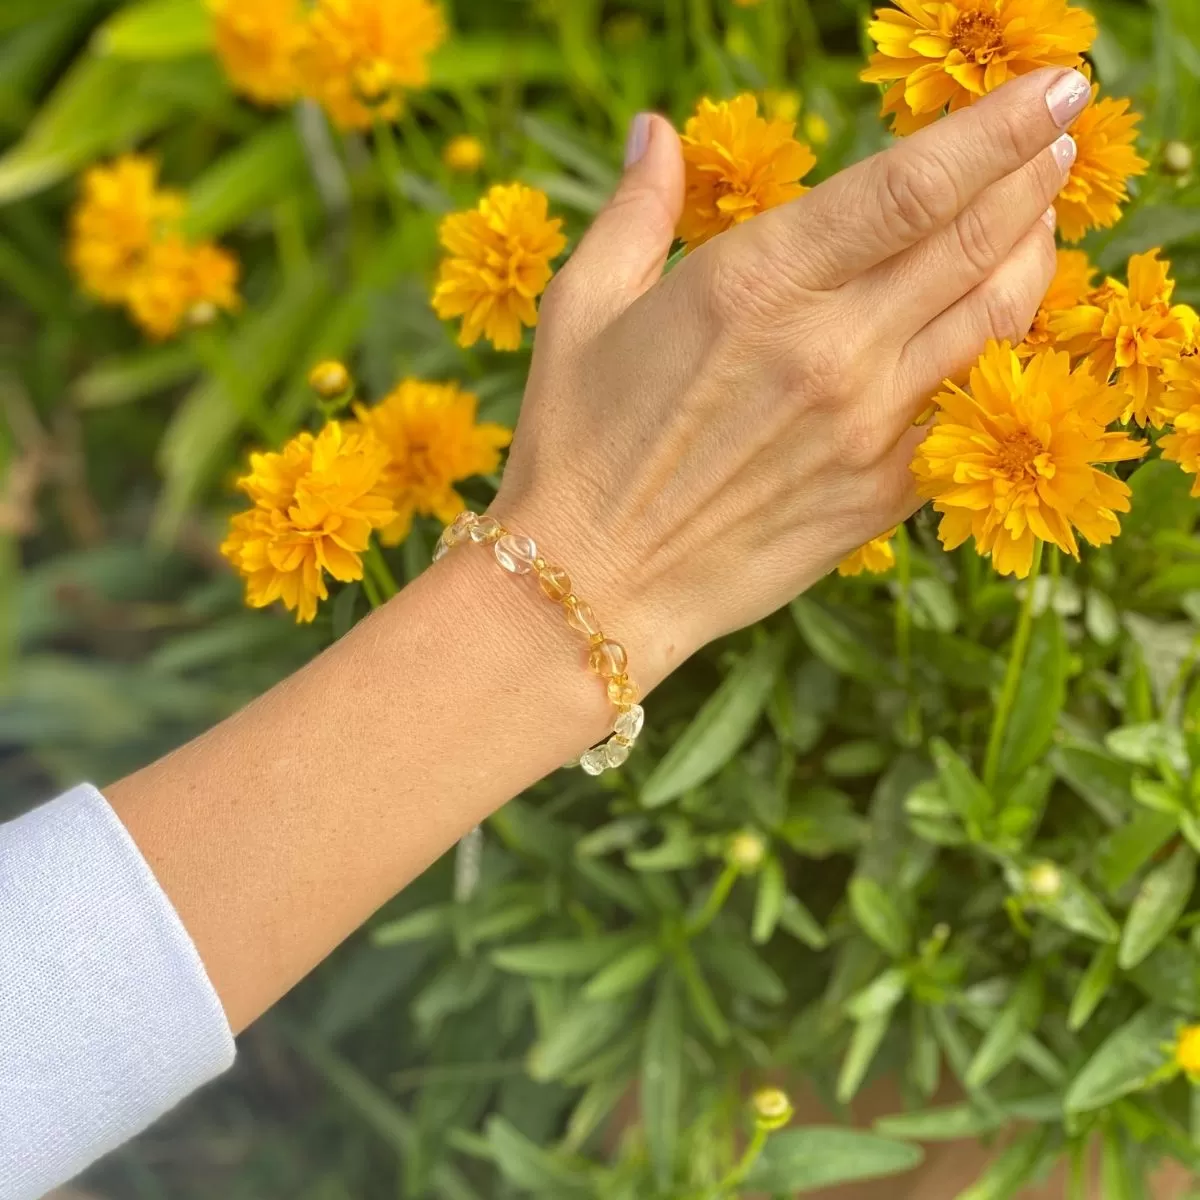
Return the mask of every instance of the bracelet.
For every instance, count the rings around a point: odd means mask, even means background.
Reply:
[[[627,655],[623,646],[605,635],[591,606],[574,594],[570,577],[563,568],[550,564],[540,556],[533,538],[509,531],[494,517],[464,510],[443,531],[432,556],[435,563],[454,546],[467,542],[492,546],[495,559],[504,570],[515,575],[535,573],[544,597],[562,607],[567,624],[588,639],[590,669],[606,682],[607,696],[617,710],[610,738],[586,751],[575,764],[591,775],[600,775],[604,770],[619,767],[626,761],[644,725],[644,709],[638,702],[638,689],[627,673]]]

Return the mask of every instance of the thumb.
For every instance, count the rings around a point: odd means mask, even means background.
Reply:
[[[579,243],[566,269],[573,275],[574,291],[588,311],[589,323],[596,327],[610,322],[660,278],[683,206],[684,168],[678,134],[664,117],[643,112],[633,120],[627,137],[624,173],[614,194]]]

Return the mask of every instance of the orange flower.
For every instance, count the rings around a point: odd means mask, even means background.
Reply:
[[[757,99],[747,92],[726,103],[701,99],[695,115],[688,120],[682,140],[686,175],[685,202],[677,233],[690,250],[739,223],[797,197],[807,190],[799,181],[816,163],[810,148],[793,138],[794,123],[782,120],[767,120],[758,115]]]
[[[897,526],[863,545],[840,562],[836,570],[840,576],[857,576],[865,571],[873,573],[883,573],[895,566],[895,553],[891,541],[897,531]]]
[[[1008,343],[991,342],[970,375],[968,392],[950,382],[937,398],[939,411],[912,464],[919,492],[943,515],[938,535],[948,551],[973,537],[980,554],[990,555],[996,572],[1026,577],[1031,568],[1036,538],[1047,541],[1078,558],[1076,530],[1093,545],[1104,545],[1119,533],[1117,513],[1129,511],[1130,488],[1094,465],[1141,457],[1149,447],[1107,427],[1120,417],[1126,398],[1082,363],[1073,370],[1068,354],[1043,349],[1023,363]]]
[[[433,516],[446,525],[466,506],[452,485],[464,479],[498,470],[501,450],[511,442],[511,431],[497,424],[476,422],[477,398],[452,383],[431,383],[407,378],[374,407],[355,405],[354,413],[363,426],[388,452],[389,460],[377,489],[394,505],[395,518],[381,533],[381,540],[390,546],[399,543],[408,535],[414,513]]]
[[[1136,153],[1135,145],[1140,115],[1129,111],[1130,101],[1125,99],[1097,99],[1098,87],[1093,87],[1091,102],[1070,129],[1078,150],[1067,181],[1055,201],[1059,231],[1066,242],[1078,242],[1090,229],[1111,227],[1119,220],[1122,206],[1128,199],[1128,182],[1131,177],[1144,175],[1150,164]]]
[[[904,135],[932,122],[946,110],[957,111],[1015,77],[1042,67],[1078,67],[1097,34],[1094,18],[1082,9],[1070,7],[1065,0],[895,0],[898,7],[877,9],[867,31],[877,47],[861,77],[864,81],[891,84],[884,97],[882,115],[893,117],[893,132]]]
[[[129,289],[127,303],[130,314],[148,335],[158,340],[173,336],[187,323],[200,325],[209,323],[219,310],[232,311],[241,305],[237,292],[238,264],[235,258],[212,243],[190,245],[177,235],[171,235],[154,244],[149,250],[141,268]]]
[[[68,256],[72,267],[86,291],[109,303],[123,303],[140,272],[153,243],[182,217],[185,201],[180,193],[157,188],[157,163],[143,156],[125,155],[107,165],[92,167],[83,177],[81,198],[71,214]]]
[[[266,105],[283,104],[295,99],[299,88],[297,57],[306,37],[303,10],[298,0],[206,0],[212,16],[215,48],[227,76],[236,89],[258,103]]]
[[[1166,420],[1169,431],[1159,439],[1158,445],[1165,460],[1178,463],[1184,471],[1198,477],[1194,481],[1191,495],[1200,497],[1200,355],[1190,353],[1179,359],[1166,362],[1163,371],[1166,388],[1158,414]]]
[[[449,255],[442,261],[433,297],[433,308],[442,319],[463,318],[458,343],[470,347],[483,335],[500,351],[520,348],[523,326],[534,327],[537,322],[536,301],[552,278],[551,262],[566,246],[559,219],[548,217],[548,199],[543,192],[516,183],[493,186],[474,209],[444,217],[438,238]]]
[[[1037,350],[1055,345],[1055,338],[1050,329],[1050,319],[1053,314],[1071,309],[1084,302],[1089,296],[1096,271],[1083,251],[1059,250],[1057,254],[1057,272],[1041,305],[1026,339],[1016,350],[1021,357],[1028,357]]]
[[[429,79],[428,57],[444,42],[448,32],[442,12],[432,0],[318,0],[309,20],[308,36],[299,58],[301,75],[306,91],[320,102],[338,126],[348,129],[368,129],[375,120],[393,121],[402,111],[404,91],[425,86]]]
[[[1050,315],[1048,325],[1058,344],[1076,357],[1090,356],[1092,369],[1105,380],[1115,371],[1128,400],[1124,417],[1142,424],[1162,424],[1157,412],[1163,389],[1162,369],[1166,361],[1178,357],[1195,335],[1198,315],[1186,305],[1170,305],[1175,285],[1170,276],[1170,262],[1158,259],[1159,249],[1129,259],[1127,287],[1111,277],[1082,305]]]
[[[251,471],[237,483],[253,502],[252,508],[232,518],[230,532],[220,551],[246,579],[246,604],[261,608],[281,599],[300,623],[314,620],[319,601],[328,597],[325,573],[342,582],[363,578],[361,555],[367,550],[372,532],[389,524],[395,516],[391,503],[379,492],[379,482],[388,462],[388,453],[369,433],[329,422],[317,436],[302,431],[280,451],[251,455]]]

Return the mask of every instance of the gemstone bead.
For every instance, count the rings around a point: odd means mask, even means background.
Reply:
[[[449,552],[450,546],[447,542],[444,534],[436,544],[432,557],[434,562],[437,562]]]
[[[457,516],[450,526],[448,526],[442,535],[449,545],[453,546],[469,538],[471,530],[476,520],[476,515],[469,511],[465,511]]]
[[[619,643],[609,640],[603,640],[594,646],[589,655],[589,665],[592,671],[604,678],[624,675],[627,665],[626,651]]]
[[[564,569],[547,564],[538,570],[538,579],[541,590],[551,600],[561,602],[571,592],[572,584],[569,576]]]
[[[613,733],[630,742],[635,741],[640,734],[644,724],[644,709],[637,703],[631,704],[628,709],[618,714],[613,726]]]
[[[470,536],[472,541],[478,544],[490,543],[494,541],[501,535],[502,529],[499,522],[493,517],[485,515],[476,519],[472,524],[470,530]]]
[[[638,699],[637,687],[627,678],[619,676],[609,680],[607,687],[609,699],[615,706],[623,708],[633,705]]]
[[[494,544],[494,554],[501,567],[512,574],[526,574],[532,570],[537,551],[534,541],[526,535],[508,533],[501,536]]]
[[[618,768],[628,759],[631,749],[629,744],[615,737],[606,742],[604,748],[608,767],[613,768]]]
[[[590,775],[599,775],[608,767],[608,761],[605,747],[601,746],[589,750],[580,757],[580,765],[585,772]]]
[[[599,622],[590,605],[573,597],[568,596],[564,603],[567,623],[572,627],[589,638],[595,636],[601,632]]]

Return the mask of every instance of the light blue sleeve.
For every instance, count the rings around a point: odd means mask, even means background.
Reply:
[[[219,1001],[189,935],[127,831],[95,787],[82,786],[0,828],[0,1200],[35,1200],[144,1128],[194,1090],[231,1066],[235,1044]]]

